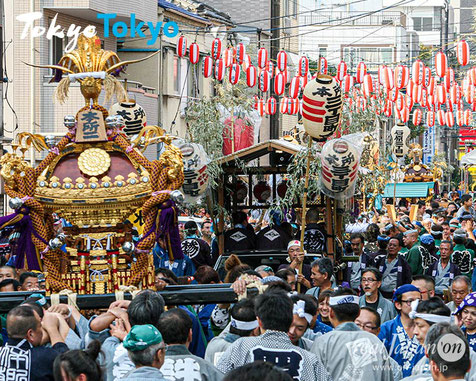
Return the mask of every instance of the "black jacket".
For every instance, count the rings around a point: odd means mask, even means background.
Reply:
[[[252,230],[245,228],[235,228],[225,232],[225,251],[228,252],[233,251],[250,250],[254,250],[256,247],[256,236]]]

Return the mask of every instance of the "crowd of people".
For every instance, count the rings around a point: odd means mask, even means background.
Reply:
[[[8,265],[0,266],[0,292],[33,291],[22,304],[1,316],[0,380],[226,380],[354,380],[476,380],[476,332],[475,251],[476,245],[474,220],[476,215],[471,194],[447,199],[444,194],[429,205],[419,201],[416,218],[405,203],[398,205],[396,218],[383,212],[357,220],[347,226],[348,233],[342,249],[346,260],[338,265],[326,255],[327,232],[317,210],[308,210],[303,251],[299,239],[299,228],[275,214],[269,214],[273,223],[260,229],[249,222],[247,213],[234,213],[232,226],[224,234],[226,251],[269,249],[288,251],[288,261],[275,268],[265,265],[253,268],[235,255],[230,255],[225,264],[225,275],[221,276],[213,267],[218,257],[218,246],[209,220],[200,225],[191,220],[184,225],[182,244],[185,259],[175,260],[169,258],[165,244],[159,242],[153,250],[157,291],[172,285],[192,283],[205,284],[230,283],[239,300],[233,304],[165,305],[163,298],[153,290],[141,290],[131,301],[117,300],[104,311],[80,311],[72,305],[53,302],[49,305],[43,294],[33,292],[44,288],[44,277],[38,272],[20,272]],[[258,295],[248,292],[249,288],[258,289]]]

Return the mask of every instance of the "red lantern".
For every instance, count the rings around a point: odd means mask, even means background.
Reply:
[[[462,110],[458,110],[456,113],[456,121],[459,127],[462,127],[464,124],[464,112]]]
[[[284,96],[281,100],[280,107],[280,113],[283,114],[287,114],[288,110],[288,108],[289,98],[285,97]]]
[[[437,117],[438,123],[442,126],[444,126],[446,123],[446,118],[445,111],[444,111],[440,109],[437,113]]]
[[[215,79],[219,81],[221,81],[224,79],[225,73],[225,66],[223,58],[219,58],[221,59],[216,60],[215,65]]]
[[[288,187],[287,182],[289,181],[287,180],[282,180],[277,187],[277,193],[280,198],[284,198],[286,194]]]
[[[447,98],[446,105],[447,112],[448,111],[453,111],[453,104],[451,102],[449,98]]]
[[[342,82],[342,86],[343,92],[344,92],[346,97],[348,96],[347,94],[349,93],[354,84],[354,77],[350,75],[345,75]]]
[[[422,104],[421,103],[423,91],[423,86],[422,84],[418,85],[415,84],[412,93],[414,102]]]
[[[403,123],[407,123],[409,119],[410,110],[406,107],[404,107],[400,114],[400,119]]]
[[[266,48],[260,48],[258,51],[258,66],[259,68],[264,69],[266,66],[268,62],[268,52]]]
[[[260,116],[263,116],[265,113],[265,105],[263,99],[259,99],[258,102],[257,106],[257,110]]]
[[[432,111],[428,111],[426,115],[426,118],[427,124],[429,127],[433,127],[435,123],[435,113]]]
[[[288,114],[292,115],[296,115],[298,113],[300,104],[299,103],[299,99],[290,99],[288,105]]]
[[[211,54],[214,60],[216,60],[220,58],[222,49],[222,42],[219,38],[215,38],[212,43],[212,45]]]
[[[213,59],[209,56],[208,56],[204,58],[203,63],[202,70],[203,68],[203,74],[205,78],[208,78],[212,75],[213,71]]]
[[[343,61],[341,61],[338,65],[337,69],[337,73],[336,76],[338,81],[341,82],[346,74],[347,74],[347,64]]]
[[[234,54],[234,48],[227,48],[229,49],[225,49],[223,55],[223,62],[224,60],[225,67],[229,67],[233,64]]]
[[[246,71],[251,64],[251,59],[250,57],[246,52],[245,57],[243,61],[243,64],[242,65],[244,70]]]
[[[231,65],[229,73],[229,80],[232,85],[236,85],[238,83],[240,76],[240,72],[241,68],[239,64],[236,63]]]
[[[470,53],[468,43],[464,40],[460,40],[462,41],[459,41],[456,48],[457,56],[458,63],[463,66],[467,65],[469,61],[469,57]]]
[[[274,97],[270,97],[267,101],[265,110],[266,114],[270,115],[274,115],[276,113],[277,103],[276,105],[276,100]]]
[[[359,62],[358,66],[357,64],[356,79],[357,83],[363,83],[364,79],[364,77],[367,73],[367,68],[364,62]]]
[[[269,84],[270,80],[269,76],[269,72],[265,70],[262,70],[259,76],[259,80],[258,85],[259,90],[263,92],[267,92],[269,88]]]
[[[428,93],[429,95],[433,95],[435,94],[436,86],[436,81],[434,77],[431,77],[429,81],[429,83],[427,87]]]
[[[200,55],[199,51],[199,47],[197,43],[191,43],[189,49],[189,58],[191,63],[193,64],[197,64],[199,61]]]
[[[258,202],[263,203],[271,196],[271,188],[267,183],[266,181],[260,181],[255,185],[253,189],[253,193]]]
[[[450,90],[450,94],[451,102],[454,104],[460,104],[461,102],[461,90],[459,85],[455,83],[454,83]]]
[[[446,101],[446,88],[442,85],[438,85],[437,88],[437,100],[439,104],[444,104]]]
[[[413,116],[412,120],[414,125],[417,126],[421,124],[422,115],[422,111],[419,109],[415,109],[413,113]]]
[[[266,69],[268,72],[270,77],[271,78],[269,79],[274,78],[274,66],[273,62],[269,61],[268,61],[266,65]]]
[[[473,67],[469,72],[469,77],[471,81],[472,84],[475,85],[476,85],[476,67]]]
[[[440,78],[444,77],[445,74],[447,69],[447,59],[446,54],[442,52],[438,52],[435,57],[435,65],[436,73]]]
[[[363,92],[364,96],[369,97],[370,97],[373,92],[373,83],[372,78],[370,74],[366,74],[364,77],[363,82]]]
[[[327,59],[324,57],[320,57],[320,74],[322,74],[326,75],[328,71],[328,66]]]
[[[471,124],[472,120],[472,114],[471,110],[468,109],[464,111],[464,123],[467,127],[468,126]]]
[[[400,111],[404,108],[405,104],[405,99],[402,93],[398,92],[397,97],[395,104],[396,110]]]
[[[453,127],[455,122],[454,117],[454,115],[452,111],[447,111],[445,117],[446,121],[446,125],[451,128],[452,127]]]
[[[276,64],[279,71],[285,71],[287,68],[287,54],[286,52],[282,50],[277,55],[277,62]]]
[[[294,77],[291,81],[291,83],[289,89],[289,96],[294,99],[298,97],[299,96],[300,88],[300,77]]]
[[[274,83],[274,91],[276,95],[281,95],[284,93],[285,85],[285,77],[283,73],[281,72],[276,75]]]
[[[299,76],[303,77],[308,75],[309,69],[309,59],[306,57],[304,56],[300,58],[299,63]]]
[[[405,103],[406,107],[410,110],[413,108],[414,102],[413,98],[411,97],[407,94],[405,96]]]
[[[432,77],[431,69],[428,67],[424,67],[424,71],[423,82],[424,86],[427,87],[429,86],[430,80]]]
[[[465,96],[466,102],[471,103],[469,104],[473,103],[474,99],[474,87],[473,85],[469,85],[465,93]]]
[[[395,70],[394,73],[394,82],[395,86],[398,90],[404,87],[405,85],[405,67],[402,65],[398,65]]]
[[[301,82],[300,87],[303,88],[306,86],[309,80],[310,76],[309,72],[306,76],[300,77],[299,77]]]
[[[247,86],[249,87],[253,87],[256,85],[257,81],[257,70],[255,66],[251,65],[247,68],[246,73],[246,78]]]
[[[228,155],[232,153],[243,149],[252,146],[254,142],[254,129],[252,123],[246,118],[242,118],[232,115],[225,119],[225,127],[223,131],[223,154]],[[260,98],[258,112],[262,112],[264,102]]]
[[[184,57],[187,51],[187,38],[186,40],[185,36],[182,35],[178,38],[177,43],[176,52],[179,57]]]
[[[396,102],[400,93],[399,92],[396,88],[395,88],[390,91],[389,91],[387,95],[387,99],[393,102]]]
[[[414,83],[418,84],[418,85],[422,83],[424,75],[424,65],[422,61],[421,60],[417,60],[413,63],[412,68],[412,78],[414,82]]]
[[[236,52],[236,57],[239,64],[241,65],[245,59],[246,51],[245,47],[243,43],[239,43]]]

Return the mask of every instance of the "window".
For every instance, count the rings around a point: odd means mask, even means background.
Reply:
[[[377,71],[379,65],[393,62],[393,51],[391,47],[353,47],[343,47],[343,60],[349,64],[349,68],[353,68],[355,70],[358,62],[363,61],[367,64],[368,71]]]
[[[173,62],[173,79],[174,85],[173,89],[176,94],[179,94],[181,90],[180,86],[181,84],[181,60],[178,56],[174,55]]]
[[[412,18],[413,22],[413,29],[416,31],[432,31],[433,29],[433,18],[431,17],[414,17]]]
[[[63,55],[64,49],[64,40],[55,36],[49,41],[50,47],[50,64],[58,64],[58,63]]]

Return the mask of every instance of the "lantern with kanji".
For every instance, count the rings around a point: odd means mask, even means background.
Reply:
[[[400,158],[404,156],[408,153],[409,147],[409,140],[411,131],[409,127],[403,123],[396,124],[391,130],[391,138],[392,144],[391,142],[392,151],[395,157]]]
[[[239,179],[238,179],[236,183],[234,188],[234,192],[236,199],[238,203],[243,203],[248,195],[248,188],[246,184],[243,180]]]
[[[178,139],[173,142],[182,152],[184,167],[184,182],[181,190],[185,196],[185,200],[190,203],[198,200],[207,189],[209,182],[209,177],[206,171],[209,159],[203,147],[199,144],[186,142],[182,139]]]
[[[212,43],[212,45],[211,54],[214,60],[217,60],[219,57],[220,59],[222,48],[222,42],[219,38],[215,38]]]
[[[146,125],[147,121],[145,110],[138,104],[134,101],[129,100],[128,102],[122,102],[112,105],[109,111],[109,115],[120,115],[124,120],[125,126],[123,129],[124,133],[129,136],[137,135],[141,130]]]
[[[225,66],[224,60],[221,58],[215,61],[215,79],[219,81],[221,81],[224,79],[226,67]]]
[[[359,83],[363,83],[364,81],[364,77],[367,73],[367,68],[365,63],[363,62],[359,62],[358,66],[357,64],[356,81]]]
[[[179,57],[183,57],[186,55],[187,49],[187,40],[185,36],[182,35],[178,38],[177,43],[176,52]]]
[[[267,92],[269,88],[269,84],[270,80],[269,72],[266,70],[262,70],[260,74],[259,75],[258,87],[260,91],[265,92]]]
[[[422,113],[421,109],[415,109],[413,113],[413,116],[412,120],[414,125],[416,126],[420,125],[422,117]]]
[[[284,93],[285,85],[285,77],[283,73],[284,72],[280,72],[276,75],[274,83],[274,90],[276,95],[281,95]]]
[[[309,71],[309,59],[306,57],[304,56],[300,58],[299,63],[299,76],[303,77],[307,75]]]
[[[232,64],[229,71],[229,81],[232,85],[236,85],[238,82],[239,81],[241,68],[239,64]]]
[[[342,61],[338,64],[337,68],[337,72],[336,76],[338,81],[341,82],[347,73],[347,64],[343,61]]]
[[[253,195],[254,195],[258,202],[263,203],[270,198],[271,194],[271,187],[269,186],[267,182],[262,180],[257,183],[253,188]]]
[[[303,124],[306,131],[313,139],[321,141],[332,135],[339,125],[342,111],[342,95],[340,86],[333,77],[326,75],[320,75],[308,82],[303,92],[303,104],[302,108]]]
[[[438,52],[435,57],[435,67],[437,75],[441,78],[445,75],[447,68],[447,59],[446,54],[442,52]]]
[[[241,65],[245,59],[246,51],[245,47],[243,43],[239,43],[237,48],[236,51],[236,57],[239,64]]]
[[[299,96],[300,88],[300,77],[294,77],[291,81],[291,83],[289,87],[289,96],[292,98],[296,98]]]
[[[356,147],[346,139],[339,138],[328,141],[323,147],[321,154],[321,170],[320,183],[322,192],[330,197],[342,200],[353,195],[359,166],[360,154]]]
[[[277,56],[276,66],[280,72],[285,71],[287,68],[287,53],[284,51],[280,51]]]
[[[204,58],[202,67],[203,71],[203,74],[205,78],[209,78],[212,75],[213,71],[213,59],[209,56],[208,56]]]
[[[462,40],[458,42],[456,49],[458,63],[463,66],[465,66],[468,64],[469,60],[470,52],[468,43],[464,40]]]
[[[260,48],[258,51],[258,66],[259,68],[264,69],[266,66],[268,62],[268,52],[266,48]]]
[[[247,86],[249,87],[253,87],[256,85],[257,81],[257,70],[255,66],[251,65],[246,69],[246,78]]]
[[[199,49],[199,45],[196,43],[191,43],[189,49],[189,57],[190,61],[192,64],[196,64],[199,62],[200,54]]]
[[[320,73],[318,74],[327,74],[328,69],[328,65],[327,60],[325,57],[321,57],[319,58],[320,66]]]
[[[265,113],[269,115],[273,115],[276,113],[277,107],[276,99],[273,97],[269,97],[266,103]]]

